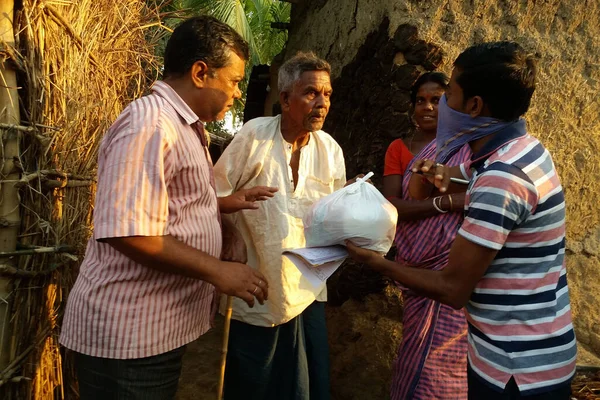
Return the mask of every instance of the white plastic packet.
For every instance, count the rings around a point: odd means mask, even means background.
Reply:
[[[306,247],[316,247],[340,244],[344,245],[346,240],[350,239],[355,245],[382,253],[387,253],[393,243],[398,215],[395,207],[372,185],[366,182],[374,173],[370,172],[366,176],[347,186],[321,199],[313,204],[303,219],[306,242]]]

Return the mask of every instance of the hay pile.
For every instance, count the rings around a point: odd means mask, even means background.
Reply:
[[[587,368],[581,368],[573,379],[572,388],[572,398],[578,400],[595,400],[600,398],[600,371],[596,368],[585,369]]]
[[[67,372],[63,380],[58,324],[68,291],[72,285],[91,230],[92,202],[94,198],[97,150],[102,135],[125,106],[133,99],[140,96],[157,74],[153,45],[163,31],[157,22],[162,18],[160,1],[150,9],[146,1],[80,0],[76,2],[24,0],[21,8],[15,11],[14,25],[16,44],[10,55],[17,69],[21,107],[21,126],[17,131],[21,139],[21,156],[16,164],[20,170],[21,221],[18,239],[19,249],[37,249],[26,256],[23,252],[13,259],[15,268],[3,272],[12,276],[10,364],[0,375],[0,399],[56,399],[68,397],[73,388]],[[38,253],[39,247],[47,248],[45,253]]]

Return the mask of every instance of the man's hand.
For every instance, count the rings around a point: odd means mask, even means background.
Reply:
[[[419,159],[414,162],[412,168],[413,173],[421,174],[442,193],[446,192],[450,184],[450,179],[451,175],[449,169],[445,164],[437,163],[433,160],[423,159]]]
[[[221,263],[218,275],[214,278],[213,283],[221,292],[228,295],[237,297],[243,300],[252,308],[255,302],[255,297],[261,305],[268,299],[268,283],[263,275],[259,272],[244,264],[235,262],[227,262],[223,261]]]
[[[358,262],[368,264],[376,269],[375,265],[378,260],[383,258],[382,255],[374,251],[358,247],[348,240],[345,242],[348,251],[352,259]]]
[[[242,263],[247,263],[247,250],[245,242],[243,238],[238,230],[230,219],[231,217],[221,214],[222,227],[223,245],[221,255],[221,259],[225,261],[230,261]]]
[[[363,174],[360,174],[347,181],[345,185],[343,186],[345,187],[356,182],[358,180],[356,179],[362,178],[366,175]],[[372,184],[372,182],[369,178],[366,182],[370,184]]]
[[[214,285],[223,293],[241,298],[251,307],[254,305],[254,298],[258,299],[261,304],[268,298],[268,284],[263,275],[242,263],[221,261],[205,253],[187,245],[170,235],[164,236],[138,236],[113,238],[102,240],[118,251],[134,261],[153,269],[166,273],[179,275],[206,281]]]
[[[273,197],[279,188],[262,186],[258,186],[248,189],[242,189],[229,196],[219,198],[219,208],[221,213],[233,213],[242,210],[247,209],[251,210],[258,209],[257,201],[264,201]]]

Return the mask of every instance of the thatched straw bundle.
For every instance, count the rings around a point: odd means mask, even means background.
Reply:
[[[572,385],[572,398],[578,400],[595,400],[600,398],[600,373],[597,368],[586,368],[584,367],[579,369],[578,374],[574,377]]]
[[[146,1],[82,0],[74,1],[60,0],[52,1],[24,0],[21,8],[15,11],[14,27],[16,43],[13,49],[5,44],[3,54],[13,62],[18,75],[21,121],[19,129],[4,129],[19,135],[21,143],[20,157],[15,163],[20,170],[19,189],[21,204],[21,220],[18,241],[20,252],[14,257],[12,267],[2,266],[0,273],[11,278],[9,365],[0,374],[0,399],[46,399],[70,397],[72,391],[68,373],[62,376],[63,364],[58,342],[58,323],[67,293],[72,284],[88,238],[91,233],[91,216],[98,145],[103,134],[127,103],[141,95],[156,74],[153,40],[159,30],[155,29],[160,18],[157,10],[148,9]]]

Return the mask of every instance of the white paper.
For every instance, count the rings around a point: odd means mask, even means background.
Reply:
[[[288,253],[292,253],[304,259],[309,264],[313,266],[320,266],[335,261],[343,260],[349,256],[347,249],[343,246],[339,246],[316,247],[284,250],[284,254]]]
[[[318,266],[311,266],[305,261],[297,255],[290,253],[283,254],[297,267],[304,277],[308,280],[310,284],[317,288],[324,286],[326,281],[341,265],[344,261],[345,258],[340,260],[331,262]]]

